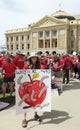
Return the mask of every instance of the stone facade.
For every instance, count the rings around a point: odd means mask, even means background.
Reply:
[[[5,33],[6,38],[7,50],[7,51],[11,53],[12,52],[16,52],[18,50],[22,50],[20,51],[26,53],[28,52],[37,51],[35,52],[42,50],[40,51],[46,52],[44,51],[48,51],[50,52],[55,51],[59,53],[66,52],[76,51],[80,51],[80,20],[78,19],[73,20],[63,19],[59,19],[52,16],[46,16],[34,24],[29,26],[27,27],[29,28],[24,28],[11,30],[7,30]]]

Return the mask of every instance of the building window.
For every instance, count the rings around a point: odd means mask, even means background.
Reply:
[[[50,40],[45,40],[45,48],[50,48]]]
[[[13,41],[13,37],[11,37],[11,41]]]
[[[22,44],[22,49],[24,49],[24,44]]]
[[[52,35],[53,37],[57,36],[57,30],[52,30]]]
[[[71,48],[74,48],[74,41],[71,41]]]
[[[39,38],[43,38],[43,32],[41,32],[43,31],[39,32]]]
[[[28,34],[27,36],[27,40],[29,40],[30,36]]]
[[[57,39],[53,39],[52,42],[52,48],[57,48]]]
[[[18,51],[18,45],[17,43],[16,48]]]
[[[13,50],[13,45],[11,45],[11,50]]]
[[[71,36],[74,36],[74,30],[71,30]]]
[[[39,40],[38,44],[39,48],[43,48],[43,40]]]
[[[16,38],[16,41],[18,41],[18,35]]]
[[[57,48],[57,40],[55,43],[55,48]]]
[[[49,37],[50,35],[50,31],[46,31],[45,33],[46,37]]]
[[[24,40],[24,36],[22,36],[21,40],[22,38],[22,42]]]
[[[27,44],[27,48],[30,49],[30,44]]]
[[[9,45],[7,43],[7,50],[9,50]]]
[[[7,43],[9,40],[7,36],[7,38]]]

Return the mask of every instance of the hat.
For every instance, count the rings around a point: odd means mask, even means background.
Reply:
[[[74,57],[76,54],[75,50],[73,53]]]
[[[22,55],[25,56],[26,55],[23,51]]]
[[[35,53],[37,52],[31,52],[30,57],[29,55],[29,59],[33,57],[35,57],[39,58],[39,56]]]

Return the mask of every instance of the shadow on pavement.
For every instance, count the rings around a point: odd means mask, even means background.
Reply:
[[[65,84],[63,85],[63,89],[64,91],[71,90],[80,89],[80,82],[78,81],[79,82],[71,80],[69,83],[70,84]]]
[[[73,118],[68,115],[70,114],[64,111],[52,110],[50,111],[52,112],[44,112],[42,116],[41,117],[43,121],[41,124],[41,125],[45,124],[49,124],[47,123],[52,124],[58,124],[63,122],[67,120]],[[27,130],[37,126],[40,124],[35,124],[37,125],[34,125],[30,127],[27,128]],[[32,121],[34,121],[34,119],[30,119],[29,122]]]
[[[71,118],[67,112],[55,110],[50,111],[52,112],[44,112],[42,116],[43,122],[44,120],[43,124],[47,123],[51,123],[58,124],[63,122]],[[45,122],[45,120],[46,120],[46,121]]]

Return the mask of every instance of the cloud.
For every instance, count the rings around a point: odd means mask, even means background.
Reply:
[[[18,3],[14,0],[1,0],[1,2],[0,2],[2,6],[1,7],[2,10],[5,10],[16,13],[16,12],[19,13],[23,13],[23,9],[20,7],[23,5],[19,4],[19,0]]]

